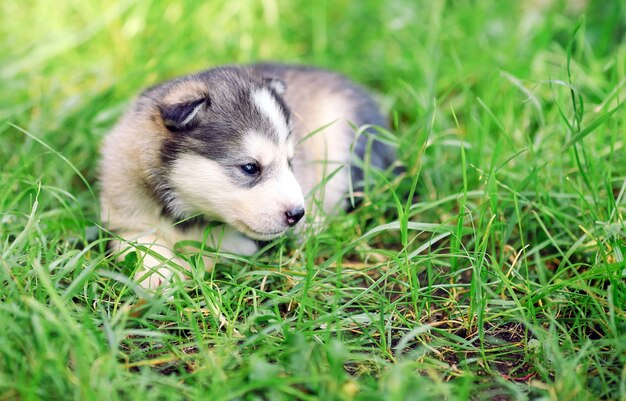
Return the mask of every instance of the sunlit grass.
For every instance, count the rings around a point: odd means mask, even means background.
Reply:
[[[626,91],[626,10],[621,2],[491,2],[487,1],[239,2],[25,2],[6,0],[0,4],[0,293],[0,399],[22,399],[401,400],[626,399],[626,229],[624,225],[626,114],[621,106]],[[217,269],[205,275],[198,272],[170,297],[143,298],[128,277],[137,265],[134,257],[116,265],[105,252],[106,235],[99,227],[96,177],[99,143],[138,90],[171,77],[225,63],[243,63],[270,60],[318,65],[342,72],[370,88],[389,117],[406,174],[401,177],[376,177],[358,210],[329,218],[328,229],[279,240],[255,259],[222,256]]]

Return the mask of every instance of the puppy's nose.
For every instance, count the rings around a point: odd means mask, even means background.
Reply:
[[[301,207],[297,207],[293,209],[285,212],[286,220],[287,224],[292,227],[298,223],[304,215],[305,213],[304,209]]]

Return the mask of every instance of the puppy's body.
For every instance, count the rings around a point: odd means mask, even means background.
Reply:
[[[306,208],[309,222],[317,213],[317,204],[327,213],[344,206],[351,178],[355,186],[362,180],[362,169],[351,164],[355,156],[362,159],[367,147],[371,146],[370,163],[379,168],[387,168],[394,160],[394,151],[380,141],[372,141],[369,131],[357,138],[352,126],[375,125],[384,126],[384,120],[371,99],[362,89],[338,74],[313,68],[266,64],[246,67],[230,66],[217,68],[165,82],[142,93],[105,140],[102,151],[101,178],[102,217],[108,227],[119,237],[113,244],[115,250],[132,249],[127,242],[135,242],[152,250],[142,254],[145,269],[137,273],[137,279],[144,287],[155,288],[176,272],[167,261],[172,261],[184,270],[190,267],[170,250],[180,240],[207,241],[209,245],[226,251],[249,255],[258,249],[254,240],[268,240],[279,236],[301,219]],[[223,226],[211,229],[208,239],[204,234],[206,221],[222,222]],[[201,224],[175,223],[189,219],[200,220]]]

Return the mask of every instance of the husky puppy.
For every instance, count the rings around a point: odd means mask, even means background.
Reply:
[[[385,126],[385,122],[372,99],[358,86],[339,74],[309,67],[264,64],[248,66],[225,66],[174,79],[148,89],[139,96],[104,140],[100,170],[102,219],[115,236],[112,246],[121,259],[128,250],[138,249],[143,265],[134,279],[146,288],[155,288],[191,268],[172,248],[182,240],[193,240],[228,252],[250,255],[258,251],[257,240],[273,240],[300,222],[306,213],[314,215],[321,209],[325,214],[346,206],[346,195],[351,181],[356,188],[364,176],[358,161],[367,151],[370,165],[386,170],[395,160],[393,149],[377,140],[369,125]],[[208,222],[220,222],[218,226],[206,229]],[[364,127],[361,135],[355,135],[355,127]]]

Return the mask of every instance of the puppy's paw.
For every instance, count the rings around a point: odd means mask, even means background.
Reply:
[[[155,290],[161,287],[171,284],[174,276],[182,280],[186,277],[180,270],[185,267],[183,261],[178,258],[174,258],[170,260],[160,260],[153,256],[148,254],[146,254],[143,260],[143,269],[140,269],[135,275],[135,279],[142,288],[149,290]]]
[[[140,270],[136,274],[136,279],[141,287],[147,290],[155,290],[165,284],[169,283],[173,275],[171,270],[167,267],[157,267],[159,268],[145,269]]]
[[[247,256],[251,256],[258,251],[258,244],[253,240],[229,226],[223,226],[219,228],[211,231],[211,236],[209,239],[209,244],[215,248],[231,253]]]

